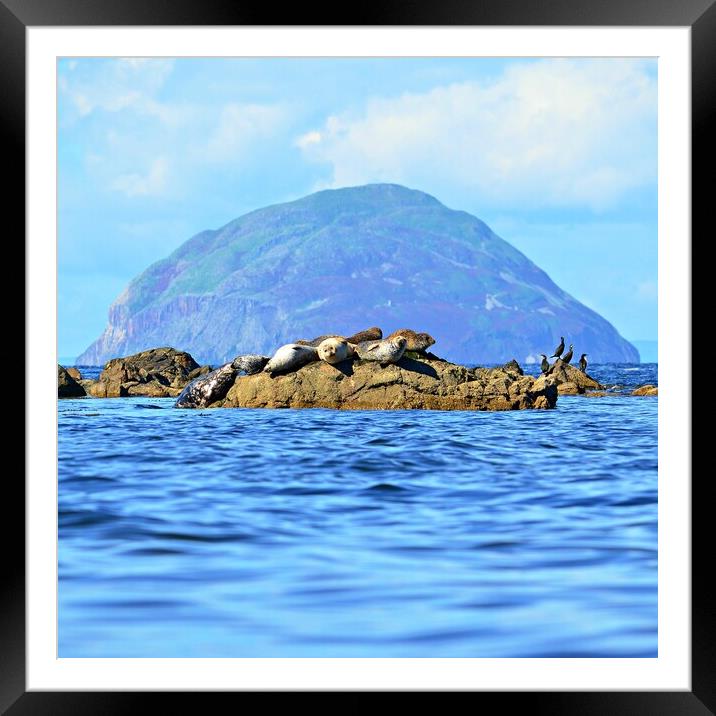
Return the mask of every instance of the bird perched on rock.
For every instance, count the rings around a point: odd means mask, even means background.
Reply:
[[[570,346],[569,350],[562,358],[562,362],[565,364],[569,364],[573,356],[573,344],[570,344]]]
[[[544,354],[539,354],[542,356],[541,367],[541,372],[546,375],[549,371],[550,366],[546,355]]]
[[[579,365],[581,372],[586,373],[586,370],[588,363],[586,359],[587,354],[585,353],[586,354],[582,354],[579,360]]]
[[[560,344],[555,348],[554,353],[551,357],[559,358],[563,352],[565,347],[564,337],[562,335]]]

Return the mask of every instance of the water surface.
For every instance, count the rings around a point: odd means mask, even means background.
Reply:
[[[656,384],[656,366],[590,366],[590,373],[616,390],[613,398],[560,397],[557,410],[498,413],[421,411],[233,410],[175,410],[172,398],[72,399],[59,401],[59,657],[657,657],[657,399],[619,395],[644,382]]]

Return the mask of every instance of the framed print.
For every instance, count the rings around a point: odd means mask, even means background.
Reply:
[[[320,25],[266,25],[259,10],[214,4],[197,9],[2,2],[4,125],[15,167],[26,159],[26,190],[15,181],[13,208],[26,237],[27,303],[26,563],[20,555],[7,592],[2,704],[10,714],[133,709],[131,691],[476,691],[559,712],[604,710],[703,713],[713,708],[710,613],[703,578],[703,489],[691,476],[690,380],[691,232],[703,219],[710,156],[705,138],[713,101],[715,8],[706,0],[666,9],[657,3],[629,6],[491,4],[478,9],[418,6],[410,17],[388,6],[375,16]]]

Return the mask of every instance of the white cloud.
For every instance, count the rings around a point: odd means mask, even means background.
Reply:
[[[161,116],[160,109],[153,96],[162,86],[172,71],[174,64],[172,59],[121,58],[104,61],[85,62],[78,64],[77,60],[67,64],[72,73],[60,76],[59,85],[60,91],[69,102],[79,117],[85,117],[98,110],[117,112],[127,108],[132,108],[139,112]]]
[[[250,147],[255,140],[267,138],[277,132],[285,117],[285,111],[278,105],[245,104],[230,103],[222,109],[215,127],[207,143],[204,158],[213,161],[225,161],[234,160],[237,156]]]
[[[274,148],[277,134],[284,132],[282,139],[287,142],[285,124],[291,115],[286,106],[278,102],[268,104],[231,102],[220,105],[198,102],[190,95],[177,97],[176,89],[162,87],[173,66],[172,61],[137,58],[83,61],[71,72],[60,72],[59,80],[63,103],[61,113],[63,128],[85,131],[88,138],[84,155],[84,167],[93,182],[111,192],[118,192],[128,197],[157,196],[175,200],[185,196],[193,182],[202,181],[202,172],[215,170],[218,163],[228,164],[246,156],[249,150]],[[171,163],[171,182],[169,175],[169,159]]]
[[[316,131],[311,131],[301,136],[296,140],[295,145],[296,146],[302,149],[306,148],[321,142],[322,136],[320,132]]]
[[[145,174],[133,173],[128,173],[118,176],[111,185],[111,188],[124,194],[129,197],[142,196],[156,196],[162,194],[166,186],[166,182],[168,175],[168,163],[165,157],[159,157],[152,162],[148,170]]]
[[[647,71],[645,63],[637,60],[548,60],[512,65],[498,80],[490,83],[468,82],[437,87],[427,93],[369,100],[361,112],[328,117],[323,127],[304,134],[295,141],[307,158],[331,166],[330,186],[343,186],[378,181],[398,182],[449,195],[457,190],[477,193],[493,204],[521,202],[532,205],[609,207],[630,190],[656,181],[656,81]]]

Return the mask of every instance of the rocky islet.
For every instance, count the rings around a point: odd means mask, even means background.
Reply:
[[[321,361],[313,361],[293,372],[272,377],[263,372],[252,375],[237,375],[227,393],[208,407],[297,408],[313,407],[376,410],[385,409],[500,410],[555,408],[558,395],[608,395],[603,386],[588,374],[558,360],[549,374],[536,377],[526,375],[515,359],[498,368],[470,368],[447,361],[430,352],[420,353],[407,352],[400,360],[389,365],[353,358],[334,365]],[[212,372],[212,366],[198,364],[189,353],[169,347],[162,347],[107,361],[97,380],[84,380],[77,369],[58,366],[58,397],[178,397],[189,383]],[[633,395],[658,395],[658,389],[653,385],[634,390]]]

